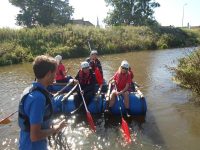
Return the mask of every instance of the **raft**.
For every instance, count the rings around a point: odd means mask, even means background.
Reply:
[[[66,100],[62,101],[62,100],[64,96],[63,94],[54,98],[54,100],[52,101],[54,113],[59,113],[70,114],[77,109],[78,109],[77,102],[75,101],[80,101],[80,99],[78,100],[77,96],[73,95],[70,95]],[[145,97],[141,96],[142,95],[138,92],[132,92],[129,94],[129,98],[130,102],[129,103],[131,115],[137,116],[138,115],[146,115],[147,108],[146,101]],[[102,93],[102,95],[92,98],[92,99],[88,106],[88,110],[89,110],[91,114],[98,114],[103,113],[106,107],[106,100],[104,95]],[[122,96],[120,96],[120,100],[119,102],[116,98],[116,101],[114,105],[111,110],[113,115],[120,115],[120,107],[123,114],[125,113],[125,109]]]
[[[60,91],[64,88],[64,90],[63,91],[62,93],[67,93],[68,92],[73,88],[73,85],[70,85],[65,88],[64,87],[67,85],[68,84],[69,84],[69,82],[67,83],[53,83],[53,84],[48,86],[47,89],[48,91],[52,93],[56,93],[56,92]],[[107,84],[104,78],[102,89],[102,91],[104,94],[107,90]],[[98,85],[97,83],[95,88],[97,92],[99,86]]]

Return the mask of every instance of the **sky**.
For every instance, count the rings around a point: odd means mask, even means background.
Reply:
[[[183,22],[183,26],[185,26],[189,23],[192,26],[200,26],[200,13],[198,13],[200,8],[200,0],[154,0],[159,3],[160,3],[160,7],[155,9],[155,13],[154,16],[155,18],[161,25],[166,26],[172,25],[176,27],[181,27]],[[97,17],[98,17],[100,25],[100,26],[104,27],[103,19],[107,16],[107,11],[108,13],[109,9],[106,5],[104,0],[69,0],[70,6],[74,7],[75,11],[72,17],[72,18],[77,19],[82,19],[82,17],[85,21],[89,21],[95,25],[97,24]],[[19,27],[15,25],[16,19],[15,21],[16,16],[20,9],[16,7],[11,5],[8,0],[0,0],[0,28],[4,27],[15,28],[19,28]]]

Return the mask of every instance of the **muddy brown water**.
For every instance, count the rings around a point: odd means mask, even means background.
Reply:
[[[95,122],[97,125],[97,132],[93,133],[90,131],[85,121],[80,121],[79,116],[68,117],[68,122],[69,124],[62,135],[64,145],[69,145],[70,149],[113,149],[118,150],[122,149],[149,150],[200,150],[200,107],[190,102],[194,95],[188,90],[181,88],[172,81],[172,73],[165,66],[177,66],[177,59],[182,57],[191,52],[194,48],[177,48],[179,49],[174,49],[151,51],[146,51],[132,52],[120,54],[108,55],[100,56],[104,73],[104,77],[107,81],[112,76],[119,66],[121,61],[127,59],[134,71],[136,82],[141,85],[141,90],[146,98],[148,109],[146,117],[137,118],[133,118],[129,123],[131,133],[132,143],[128,144],[125,143],[118,123],[114,123],[117,119],[113,119],[113,125],[111,121],[107,127],[103,115],[94,118]],[[17,110],[20,95],[25,87],[27,87],[34,79],[31,64],[22,64],[3,67],[0,67],[0,119]],[[12,122],[7,125],[0,125],[0,149],[17,149],[19,130],[17,123],[17,114],[11,117]],[[65,67],[70,67],[70,74],[74,76],[78,70],[80,62],[84,60],[84,58],[80,58],[78,59],[72,59],[64,60]],[[61,148],[57,147],[57,149],[64,148],[60,142]]]

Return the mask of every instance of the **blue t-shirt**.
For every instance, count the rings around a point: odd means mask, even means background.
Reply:
[[[37,124],[41,124],[42,129],[46,129],[49,128],[49,123],[48,121],[44,122],[43,119],[45,111],[46,101],[45,95],[41,93],[42,92],[35,90],[37,91],[34,91],[27,96],[24,102],[24,110],[25,114],[29,117],[30,123],[30,125]],[[21,130],[20,132],[19,145],[19,150],[47,150],[47,139],[43,139],[38,141],[32,142],[30,138],[30,132],[26,132]],[[31,85],[34,86],[39,87],[45,89],[45,87],[39,83],[35,82]]]

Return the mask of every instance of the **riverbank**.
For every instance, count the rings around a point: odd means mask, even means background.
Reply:
[[[136,50],[143,50],[162,49],[182,47],[186,47],[195,46],[200,44],[200,29],[193,29],[189,30],[171,27],[155,27],[151,28],[146,26],[140,27],[127,26],[113,27],[103,29],[99,28],[83,26],[73,25],[68,25],[64,27],[52,26],[46,28],[42,27],[38,27],[29,29],[25,28],[17,30],[11,29],[0,29],[0,66],[5,65],[16,64],[24,62],[31,62],[35,56],[43,54],[48,54],[54,56],[60,54],[65,58],[70,58],[81,57],[89,55],[88,39],[90,39],[90,43],[92,48],[97,49],[99,54],[109,54],[118,53]]]
[[[200,48],[189,54],[186,57],[179,59],[179,63],[177,67],[175,68],[173,68],[173,70],[175,73],[175,80],[179,82],[181,86],[185,87],[190,89],[199,95],[200,95]],[[200,100],[197,101],[200,102]]]

